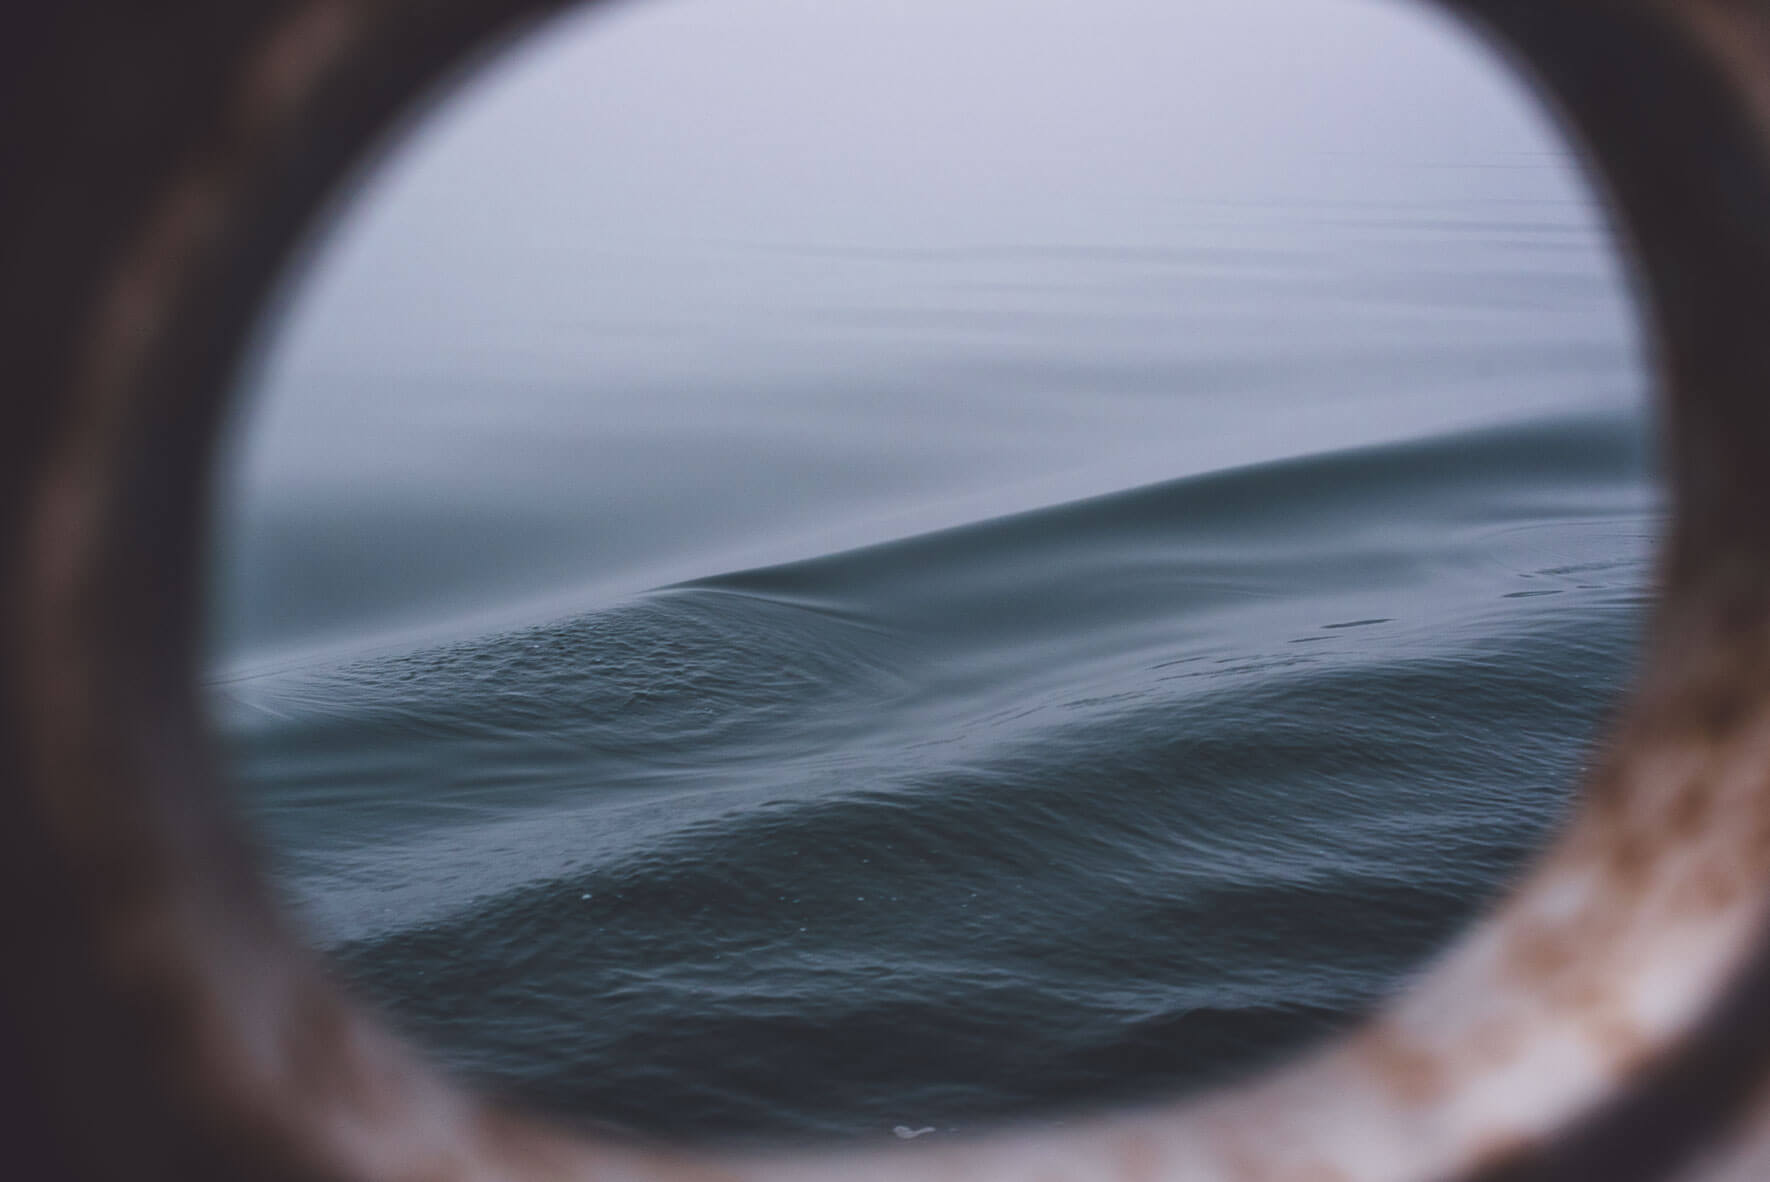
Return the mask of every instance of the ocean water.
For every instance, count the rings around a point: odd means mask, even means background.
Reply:
[[[252,483],[226,504],[212,708],[282,889],[343,973],[453,1069],[559,1116],[676,1137],[888,1136],[893,1126],[950,1130],[1183,1091],[1233,1076],[1357,1019],[1449,939],[1543,843],[1632,667],[1660,514],[1633,317],[1600,216],[1581,196],[1196,206],[1160,241],[875,248],[738,244],[598,255],[622,314],[569,328],[586,349],[582,371],[307,375]]]

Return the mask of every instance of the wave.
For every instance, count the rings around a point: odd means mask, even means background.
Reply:
[[[1428,952],[1520,863],[1561,815],[1581,754],[1630,663],[1658,512],[1638,421],[1590,414],[1276,462],[1161,483],[802,561],[694,580],[524,629],[237,679],[212,686],[223,741],[252,789],[247,804],[275,842],[280,881],[340,963],[462,1069],[569,1117],[589,1113],[651,1131],[876,1133],[898,1123],[956,1128],[994,1115],[1213,1079],[1350,1019]]]

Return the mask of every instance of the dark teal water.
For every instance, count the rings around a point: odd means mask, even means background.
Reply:
[[[509,372],[308,373],[237,506],[226,543],[213,706],[288,895],[349,976],[460,1071],[563,1115],[682,1136],[886,1135],[1197,1087],[1348,1022],[1403,979],[1516,870],[1564,812],[1588,742],[1627,682],[1658,522],[1637,349],[1604,234],[1581,201],[1493,201],[1205,211],[1191,232],[1156,244],[869,250],[731,246],[621,265],[726,277],[725,295],[590,327],[582,363]]]

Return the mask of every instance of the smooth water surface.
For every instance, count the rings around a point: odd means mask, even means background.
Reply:
[[[286,893],[349,974],[456,1068],[559,1114],[681,1136],[888,1135],[1200,1086],[1352,1020],[1432,953],[1527,857],[1564,812],[1585,748],[1627,679],[1657,527],[1638,346],[1608,236],[1565,155],[1468,47],[1411,24],[1397,34],[1450,93],[1510,104],[1474,147],[1419,139],[1388,153],[1329,141],[1299,175],[1126,181],[1130,197],[984,215],[1019,198],[978,183],[913,216],[737,214],[719,197],[678,234],[616,220],[606,186],[504,195],[496,236],[474,230],[462,193],[520,168],[482,169],[588,68],[573,53],[646,61],[643,25],[586,26],[397,169],[318,263],[268,359],[219,565],[213,709]]]

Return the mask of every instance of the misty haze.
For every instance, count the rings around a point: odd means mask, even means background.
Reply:
[[[1646,441],[1645,370],[1622,266],[1577,161],[1522,87],[1471,37],[1414,7],[1368,0],[652,0],[601,7],[533,31],[424,110],[340,200],[258,340],[214,575],[211,702],[288,896],[351,974],[456,1068],[559,1114],[681,1136],[890,1136],[1191,1088],[1230,1076],[1354,1019],[1432,953],[1536,848],[1563,810],[1579,753],[1629,673],[1659,514]]]

